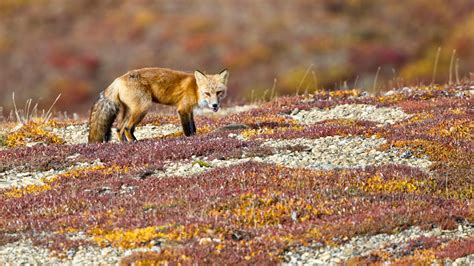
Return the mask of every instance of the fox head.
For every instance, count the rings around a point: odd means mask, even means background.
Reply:
[[[199,71],[195,71],[194,74],[198,88],[199,99],[199,103],[198,103],[200,107],[208,107],[216,113],[219,109],[220,105],[220,101],[226,96],[227,84],[229,73],[227,69],[225,69],[218,74],[212,75],[206,75]]]

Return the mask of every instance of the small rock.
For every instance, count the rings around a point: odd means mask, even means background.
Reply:
[[[320,259],[324,261],[328,261],[331,257],[331,254],[327,252],[322,254],[319,256],[319,260]]]

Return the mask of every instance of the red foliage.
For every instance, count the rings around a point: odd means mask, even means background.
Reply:
[[[441,258],[448,258],[452,260],[474,254],[474,237],[469,237],[469,238],[458,240],[451,241],[441,248],[436,251],[435,253],[436,257]]]

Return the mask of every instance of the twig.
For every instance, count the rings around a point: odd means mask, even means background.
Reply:
[[[13,102],[15,113],[17,120],[20,124],[24,124],[23,123],[20,116],[16,105],[15,98],[15,94],[13,91],[12,96]]]
[[[445,189],[446,197],[449,197],[448,188],[448,175],[445,175],[446,179],[445,185]]]
[[[50,107],[46,113],[46,119],[43,120],[44,123],[48,121],[49,121],[50,117],[51,117],[52,113],[51,111],[53,107],[59,99],[61,96],[61,94],[59,94],[56,98],[55,100]]]
[[[441,47],[438,47],[435,59],[433,71],[432,76],[432,80],[431,85],[435,83],[435,82],[437,71],[439,60],[440,53],[441,51]]]
[[[312,68],[314,64],[311,64],[306,70],[306,71],[302,79],[301,79],[297,89],[296,95],[298,96],[299,94],[300,89],[307,76],[309,73],[309,72]]]
[[[37,115],[38,101],[34,106],[32,111],[33,117],[39,117]]]
[[[274,78],[273,86],[272,87],[270,96],[270,100],[273,100],[275,95],[275,89],[277,81],[277,80],[278,79]]]
[[[266,100],[266,96],[268,92],[268,89],[267,89],[264,91],[262,103],[263,102],[267,101]]]
[[[455,72],[456,84],[460,84],[459,71],[459,63],[460,59],[458,57],[456,60],[455,68]]]
[[[374,80],[373,89],[374,95],[376,92],[376,87],[379,74],[379,73],[381,69],[381,67],[379,66],[376,73]]]
[[[27,100],[26,116],[25,118],[27,122],[28,121],[29,121],[31,117],[30,109],[32,101],[32,99],[31,98]]]
[[[314,70],[313,69],[312,73],[314,84],[314,89],[317,90],[318,90],[318,82],[317,77]]]
[[[354,89],[356,89],[357,88],[357,84],[359,79],[359,76],[357,75],[355,80],[354,83]]]
[[[454,60],[456,52],[456,49],[454,49],[452,53],[451,60],[450,59],[449,75],[449,85],[453,84],[452,83],[452,75]]]
[[[344,81],[343,84],[343,90],[348,90],[348,86],[347,81]]]

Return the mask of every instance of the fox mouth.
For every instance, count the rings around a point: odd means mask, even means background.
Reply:
[[[219,109],[219,107],[212,107],[211,109],[215,112],[217,112]]]

